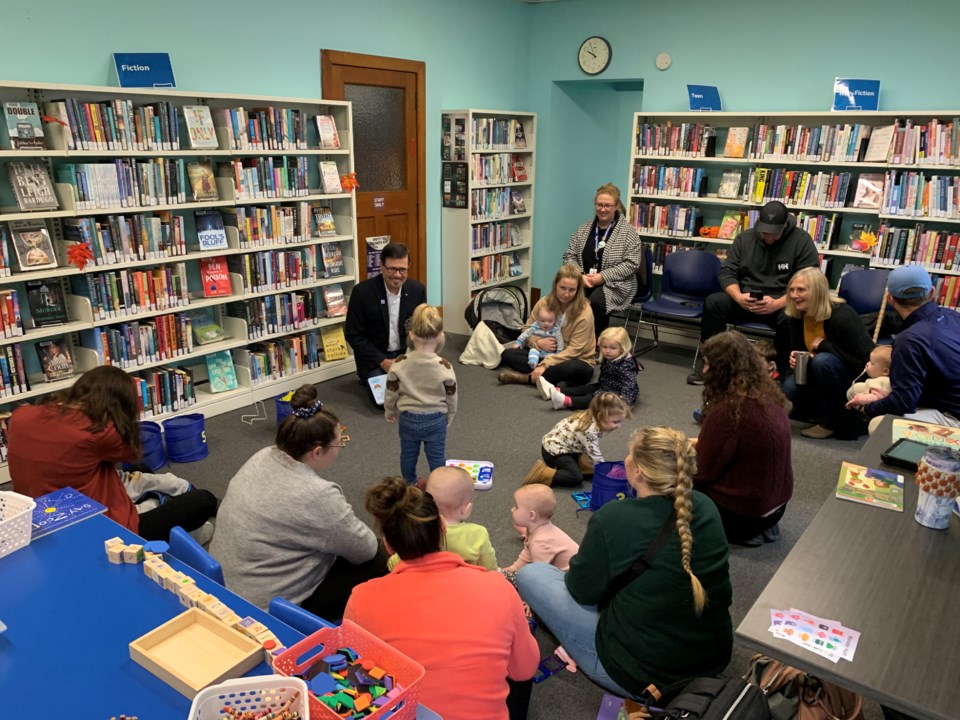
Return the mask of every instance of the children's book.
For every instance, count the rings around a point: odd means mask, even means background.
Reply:
[[[343,192],[339,174],[338,166],[332,161],[319,161],[319,167],[323,192],[327,194],[338,194]]]
[[[56,279],[49,280],[28,280],[25,284],[30,312],[34,327],[44,327],[67,323],[68,317],[62,287]]]
[[[321,252],[324,268],[324,277],[330,277],[339,276],[344,274],[344,263],[341,246],[338,242],[321,243]]]
[[[207,344],[223,340],[226,336],[224,328],[217,322],[214,309],[210,308],[198,308],[184,313],[190,320],[190,324],[195,342],[199,345]]]
[[[335,325],[322,327],[320,330],[323,346],[324,357],[327,362],[346,358],[349,355],[342,323]]]
[[[45,380],[51,382],[72,376],[75,371],[74,365],[68,344],[63,336],[36,342],[35,346]]]
[[[7,133],[0,133],[0,147],[7,149],[25,149],[44,148],[44,136],[39,109],[36,103],[30,102],[4,102],[2,107],[6,122]]]
[[[210,161],[188,162],[187,169],[188,176],[192,190],[192,197],[194,201],[211,201],[220,199],[218,193],[212,166]]]
[[[724,157],[731,158],[743,158],[744,156],[750,127],[729,127],[724,150]]]
[[[195,212],[195,219],[200,251],[206,251],[229,248],[224,226],[223,215],[219,209],[204,209]]]
[[[526,149],[526,140],[524,127],[522,121],[518,120],[514,120],[514,147],[518,149]]]
[[[312,209],[315,223],[317,228],[317,232],[320,237],[324,237],[335,236],[337,233],[332,209],[328,206],[314,206]]]
[[[14,251],[20,271],[31,271],[59,267],[47,227],[43,220],[10,221],[9,226]]]
[[[718,239],[734,239],[739,232],[741,223],[741,216],[739,211],[727,211],[722,219],[718,235]]]
[[[904,419],[893,419],[892,442],[904,438],[910,439],[926,445],[943,445],[956,449],[960,449],[960,429],[912,420]]]
[[[35,542],[39,538],[70,526],[88,518],[105,512],[107,507],[71,487],[67,487],[35,498],[36,505],[32,515],[32,527],[31,540]]]
[[[208,258],[200,258],[199,265],[204,297],[220,297],[230,295],[232,291],[227,262],[227,258],[223,256]]]
[[[59,203],[49,174],[45,166],[37,162],[12,162],[7,165],[8,177],[20,210],[25,212],[49,210],[55,210],[59,208]]]
[[[218,393],[236,389],[238,385],[236,373],[231,354],[229,350],[222,350],[205,356],[205,361],[207,366],[210,389],[212,393]]]
[[[722,175],[717,195],[720,198],[725,198],[729,199],[739,197],[742,177],[742,170],[725,170]]]
[[[368,378],[368,384],[375,402],[379,406],[383,406],[385,399],[385,388],[387,380],[387,375],[383,374],[374,377]]]
[[[322,291],[324,302],[328,317],[333,317],[346,315],[347,307],[345,298],[342,287],[338,282],[334,284],[323,286]]]
[[[337,149],[341,147],[334,117],[331,115],[317,115],[316,120],[320,147],[326,149]]]
[[[885,175],[879,173],[865,173],[858,177],[853,207],[858,208],[879,209],[883,196]]]
[[[190,149],[218,149],[218,142],[213,121],[209,107],[205,105],[186,105],[182,108],[188,135]]]
[[[901,512],[903,511],[904,476],[895,473],[866,467],[843,461],[835,496],[839,498]]]
[[[524,213],[527,211],[522,193],[518,190],[513,190],[511,193],[511,213],[515,215]]]

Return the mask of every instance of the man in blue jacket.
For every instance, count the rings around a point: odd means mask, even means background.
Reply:
[[[817,249],[810,235],[800,228],[784,204],[778,201],[770,201],[762,207],[754,227],[743,232],[735,238],[717,278],[723,291],[707,296],[701,321],[701,343],[726,330],[728,324],[762,323],[775,331],[774,345],[777,351],[777,365],[781,377],[785,377],[789,366],[790,334],[783,310],[786,300],[786,291],[790,279],[798,270],[819,265]],[[686,379],[690,385],[703,385],[702,360],[698,359],[694,372]]]

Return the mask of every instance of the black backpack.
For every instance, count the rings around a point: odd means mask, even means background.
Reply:
[[[521,332],[528,315],[528,301],[523,289],[515,286],[500,286],[480,290],[465,309],[464,316],[468,325],[473,330],[481,320],[490,328],[501,343],[505,343],[515,340]]]

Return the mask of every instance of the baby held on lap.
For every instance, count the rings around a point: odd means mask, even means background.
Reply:
[[[891,393],[891,385],[889,377],[892,354],[892,346],[886,345],[881,345],[874,348],[865,367],[864,373],[867,377],[865,381],[854,382],[847,392],[848,407],[867,405],[883,398]]]

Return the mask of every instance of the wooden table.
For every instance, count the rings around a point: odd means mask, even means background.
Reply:
[[[904,513],[900,513],[829,497],[735,632],[745,646],[863,694],[867,698],[921,719],[955,720],[960,714],[960,519],[952,516],[949,530],[931,530],[914,521],[918,492],[910,472],[898,469],[905,477]],[[794,608],[839,622],[862,633],[853,661],[830,661],[769,633],[770,610]],[[860,465],[897,470],[881,464],[880,455],[891,443],[892,420],[887,417],[853,460]]]

